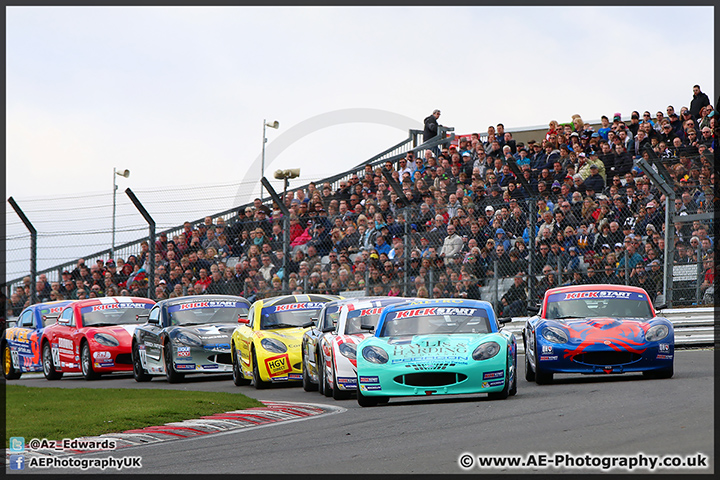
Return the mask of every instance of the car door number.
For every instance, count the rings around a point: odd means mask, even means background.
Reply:
[[[13,368],[18,369],[20,368],[19,354],[16,350],[11,350],[11,355],[13,366]]]
[[[139,352],[140,359],[142,367],[145,368],[147,367],[147,356],[145,348],[144,349],[144,345],[143,348],[139,348],[138,352]]]
[[[60,364],[60,360],[59,349],[55,344],[51,349],[52,356],[53,362],[56,367],[61,365]]]

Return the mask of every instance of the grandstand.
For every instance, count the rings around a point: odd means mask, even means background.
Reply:
[[[499,124],[480,134],[455,135],[453,128],[444,128],[436,138],[421,144],[422,131],[410,130],[407,138],[349,170],[290,190],[283,202],[291,211],[289,272],[282,271],[282,222],[269,197],[210,215],[209,226],[206,217],[115,247],[115,258],[123,260],[123,270],[97,267],[96,260],[107,260],[110,248],[86,255],[87,273],[72,261],[37,272],[48,281],[36,289],[28,277],[7,281],[8,316],[30,302],[62,298],[77,298],[77,291],[85,289],[88,296],[128,293],[158,298],[204,292],[239,294],[252,300],[281,293],[281,276],[288,275],[289,291],[301,293],[367,294],[478,298],[493,302],[500,313],[524,314],[527,303],[539,299],[547,288],[561,284],[592,283],[620,283],[643,286],[655,299],[685,305],[707,303],[713,294],[713,203],[715,131],[715,112],[710,106],[693,125],[664,119],[614,118],[588,124],[578,117],[565,124],[508,132]],[[643,161],[660,166],[676,195],[673,212],[666,219],[662,191],[641,166]],[[154,242],[163,257],[160,266],[146,253],[148,242]],[[666,278],[672,278],[673,298],[664,300]],[[668,277],[662,271],[669,251],[674,272]],[[664,234],[672,228],[679,233],[666,249]],[[704,126],[711,128],[712,135],[697,139]],[[537,218],[534,233],[528,221],[533,210]],[[63,283],[70,276],[75,286]]]

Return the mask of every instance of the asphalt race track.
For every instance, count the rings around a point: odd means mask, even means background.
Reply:
[[[708,469],[657,469],[654,473],[714,473],[713,350],[677,350],[674,376],[668,380],[648,380],[637,374],[606,376],[558,375],[553,385],[539,386],[524,380],[524,358],[519,356],[518,395],[505,400],[491,402],[483,395],[392,399],[388,405],[372,408],[360,408],[354,399],[338,402],[298,387],[278,386],[265,390],[234,386],[230,376],[190,376],[185,383],[170,385],[160,376],[145,384],[136,383],[131,376],[116,376],[88,382],[77,376],[65,376],[61,381],[49,382],[42,378],[25,376],[15,383],[30,386],[117,388],[155,388],[237,392],[262,400],[293,401],[341,406],[347,411],[316,418],[227,433],[128,448],[113,452],[114,456],[142,456],[142,470],[124,470],[120,473],[182,474],[239,473],[464,473],[458,461],[461,454],[490,455],[561,453],[604,455],[690,455],[701,453],[708,457]],[[602,469],[560,469],[539,467],[479,469],[476,464],[467,471],[471,473],[601,473]],[[46,473],[73,473],[77,470],[36,471]],[[82,455],[86,457],[106,457],[108,452]],[[633,473],[650,473],[647,469],[637,468]],[[629,473],[625,469],[612,473]]]

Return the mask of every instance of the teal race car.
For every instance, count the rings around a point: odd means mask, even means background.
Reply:
[[[502,330],[501,325],[511,319],[497,319],[490,303],[484,301],[456,299],[434,299],[430,300],[416,300],[383,308],[376,329],[371,325],[362,325],[365,330],[374,331],[374,335],[360,342],[357,348],[357,366],[358,404],[363,407],[375,406],[380,403],[387,403],[390,397],[486,393],[490,399],[504,399],[517,392],[517,350],[514,334]]]

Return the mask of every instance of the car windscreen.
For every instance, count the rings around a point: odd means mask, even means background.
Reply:
[[[47,306],[41,307],[40,313],[43,327],[47,327],[49,325],[55,324],[58,318],[67,304],[72,302],[64,302],[62,303],[58,303],[52,306]]]
[[[103,326],[133,324],[141,324],[145,322],[145,318],[137,318],[138,315],[147,315],[154,304],[148,303],[118,303],[95,305],[81,308],[82,325],[85,327],[92,326]]]
[[[653,317],[647,295],[635,292],[604,290],[587,290],[589,291],[556,293],[548,296],[546,312],[543,317],[547,319],[559,320],[571,318],[601,317],[622,318],[641,318],[648,319]]]
[[[348,312],[343,334],[352,334],[371,333],[367,330],[362,330],[361,325],[370,325],[376,328],[383,307],[372,307],[374,308],[358,309]]]
[[[340,307],[336,305],[330,305],[325,308],[321,326],[319,325],[320,329],[323,330],[327,328],[334,327],[337,325],[338,320],[340,313]]]
[[[299,327],[311,322],[312,318],[317,316],[324,303],[320,302],[304,302],[300,303],[278,305],[266,307],[261,310],[261,318],[260,329],[264,330],[269,329]]]
[[[221,323],[236,324],[239,318],[247,318],[249,310],[249,304],[243,302],[227,301],[197,301],[168,306],[169,321],[169,325],[196,325]]]
[[[487,313],[484,309],[457,307],[421,307],[391,312],[385,317],[385,321],[379,336],[384,337],[414,335],[471,333],[478,334],[491,332],[490,323]]]

